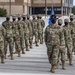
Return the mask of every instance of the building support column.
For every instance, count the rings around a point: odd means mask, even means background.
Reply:
[[[61,0],[61,15],[63,15],[63,1]]]
[[[45,0],[45,19],[47,15],[47,0]]]
[[[11,0],[9,0],[9,14],[11,17]]]
[[[27,13],[29,16],[29,7],[27,7]]]
[[[45,9],[45,18],[47,15],[47,6]]]
[[[25,13],[25,5],[23,5],[23,13]]]
[[[27,0],[27,13],[29,16],[29,0]]]
[[[69,13],[67,12],[68,10],[66,6],[66,15]]]
[[[61,7],[61,13],[63,16],[63,7]]]
[[[68,16],[70,12],[70,7],[68,7]]]
[[[70,8],[70,15],[72,12],[72,8]]]
[[[31,16],[32,14],[32,7],[30,7],[30,12],[29,12]]]

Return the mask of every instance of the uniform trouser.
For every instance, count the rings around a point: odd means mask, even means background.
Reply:
[[[52,64],[50,65],[54,65],[58,63],[58,61],[59,49],[58,50],[57,46],[53,45],[51,46],[47,46],[47,51],[49,62]]]
[[[70,58],[71,60],[72,56],[72,48],[73,50],[72,44],[67,43],[67,52],[68,58]]]
[[[13,53],[13,37],[6,37],[4,42],[4,46],[5,54],[7,54],[7,47],[9,43],[9,49],[10,53]]]
[[[0,57],[3,57],[4,55],[4,41],[0,41]]]
[[[25,41],[25,45],[26,47],[29,46],[29,33],[25,33],[24,37]]]
[[[42,37],[43,36],[42,32],[37,33],[39,34],[39,39],[41,44],[43,42]]]
[[[43,43],[44,35],[44,30],[42,28],[42,41]]]
[[[75,38],[71,39],[73,40],[73,52],[75,52]]]
[[[33,34],[31,33],[29,33],[29,43],[32,44],[33,40]]]
[[[16,51],[21,51],[20,39],[20,37],[16,36],[15,38],[14,36],[14,40],[13,45],[15,42],[15,47]]]
[[[66,57],[65,59],[66,55],[65,52],[66,54],[66,50],[64,46],[63,48],[59,50],[59,56],[58,57],[60,58],[61,55],[61,61],[65,61]],[[59,61],[59,59],[57,60]]]
[[[38,42],[38,39],[39,35],[38,37],[38,32],[35,31],[34,34],[35,38],[35,42],[39,43]]]
[[[22,51],[24,50],[24,38],[23,34],[20,38],[20,43]]]

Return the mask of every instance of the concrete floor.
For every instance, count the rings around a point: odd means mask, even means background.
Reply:
[[[36,47],[35,45],[33,45],[33,49],[29,49],[31,50],[29,52],[25,52],[27,53],[23,55],[23,53],[20,58],[18,57],[16,56],[18,55],[14,55],[14,60],[10,60],[10,57],[7,57],[6,61],[5,59],[5,64],[1,64],[0,62],[0,73],[7,73],[5,74],[9,73],[13,73],[24,74],[24,75],[27,74],[36,74],[34,75],[39,74],[45,74],[49,75],[53,74],[49,72],[51,67],[48,61],[46,49],[45,44],[42,45],[38,46],[40,47]],[[68,75],[66,74],[72,75],[73,74],[74,75],[75,71],[75,65],[72,66],[70,66],[69,67],[68,62],[66,62],[66,70],[62,70],[60,65],[59,64],[59,69],[55,71],[57,72],[54,74],[61,75],[59,74],[63,74]],[[73,62],[75,64],[75,59],[74,57]]]

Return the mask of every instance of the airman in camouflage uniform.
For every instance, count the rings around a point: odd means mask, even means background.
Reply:
[[[65,24],[64,29],[63,33],[64,31],[65,41],[67,49],[67,53],[69,60],[69,65],[72,65],[72,48],[73,50],[72,43],[71,30],[70,26],[69,25],[69,19],[65,19],[64,22]]]
[[[38,28],[38,24],[36,18],[36,16],[33,16],[32,24],[33,28],[33,33],[35,37],[35,42],[36,46],[40,46],[38,44],[39,40],[38,36],[39,37],[38,35],[38,30],[39,32]]]
[[[42,38],[42,28],[41,21],[39,16],[37,16],[37,17],[38,29],[40,31],[38,31],[40,43],[41,45],[43,41]]]
[[[45,41],[47,49],[48,58],[50,63],[51,63],[51,70],[50,70],[53,74],[55,72],[55,68],[57,65],[58,61],[59,49],[61,49],[65,46],[64,35],[63,30],[60,26],[56,25],[56,16],[54,15],[51,16],[52,24],[52,25],[47,26],[46,30],[45,31]],[[64,64],[66,63],[61,63],[63,64],[62,69],[64,69]]]
[[[29,30],[29,38],[30,48],[32,48],[33,39],[33,35],[32,24],[30,18],[29,14],[28,16],[27,14],[27,21],[28,25],[27,23]]]
[[[6,18],[6,22],[5,20],[2,24],[5,29],[6,33],[5,38],[4,36],[5,41],[4,39],[5,44],[4,42],[5,45],[4,46],[5,50],[4,48],[5,52],[5,57],[6,59],[7,49],[9,43],[9,47],[11,59],[11,60],[15,59],[13,57],[13,35],[12,28],[13,30],[12,24],[10,20],[10,17],[8,15]]]
[[[43,38],[44,34],[44,30],[45,24],[44,20],[43,20],[41,15],[39,16],[40,18],[42,29],[42,43],[43,45],[43,40],[44,36]]]
[[[22,56],[20,54],[21,49],[20,40],[19,29],[19,25],[18,25],[16,20],[16,16],[13,16],[12,21],[13,19],[12,23],[13,27],[13,45],[15,42],[15,49],[16,49],[14,53],[14,54],[18,53],[18,57]]]
[[[65,62],[65,55],[66,51],[65,47],[62,47],[59,51],[59,58],[61,56],[61,61],[63,63],[62,66],[64,66]],[[62,25],[63,21],[62,23],[62,19],[58,19],[58,25],[62,28],[63,28]],[[65,69],[65,68],[64,67],[64,69]],[[59,59],[59,60],[60,60],[60,59]]]
[[[23,25],[21,19],[21,14],[20,16],[19,14],[17,23],[19,27],[19,29],[20,41],[21,48],[22,50],[22,54],[25,54],[24,47],[24,36]]]
[[[4,29],[1,25],[0,27],[0,51],[1,63],[4,63],[5,56],[4,47]]]
[[[23,24],[24,36],[25,41],[26,51],[29,51],[29,29],[27,24],[26,17],[24,14],[22,17],[23,18],[22,22]]]
[[[69,25],[70,23],[71,32],[73,44],[73,49],[75,55],[75,29],[74,16],[72,15],[70,15],[70,20]]]

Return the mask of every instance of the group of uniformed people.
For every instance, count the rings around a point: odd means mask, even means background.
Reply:
[[[14,59],[13,54],[18,54],[18,57],[22,56],[21,55],[21,51],[23,55],[24,53],[25,55],[25,51],[30,51],[28,50],[33,48],[33,37],[35,37],[35,42],[34,42],[36,46],[39,46],[39,41],[41,45],[42,43],[43,45],[43,38],[44,40],[43,35],[43,30],[45,26],[45,24],[44,19],[43,21],[41,15],[35,16],[34,14],[32,17],[33,19],[31,20],[29,15],[24,15],[24,13],[21,17],[21,15],[18,15],[18,17],[14,15],[12,17],[12,21],[10,21],[10,17],[8,16],[6,17],[6,21],[4,21],[0,27],[0,51],[1,63],[4,63],[4,61],[7,57],[7,55],[8,49],[10,53],[9,56],[11,59],[12,60]],[[15,47],[15,51],[14,53],[14,49]],[[9,50],[8,48],[9,46]]]
[[[51,63],[51,68],[50,72],[54,73],[55,71],[58,67],[60,61],[60,57],[61,57],[62,69],[65,70],[66,52],[66,48],[67,50],[67,58],[69,62],[69,65],[73,65],[72,60],[73,62],[73,51],[75,51],[75,29],[74,16],[72,15],[70,15],[70,21],[69,23],[69,19],[66,18],[64,21],[64,26],[62,26],[63,21],[61,20],[63,19],[58,19],[58,25],[56,22],[57,20],[56,15],[51,15],[50,19],[48,20],[51,20],[52,24],[48,25],[45,30],[45,35],[44,32],[45,23],[42,19],[41,15],[38,15],[36,18],[35,14],[32,18],[34,19],[31,20],[29,15],[24,15],[24,13],[21,17],[20,14],[18,17],[14,15],[12,18],[12,21],[10,21],[10,17],[8,16],[6,17],[6,21],[4,21],[0,27],[0,51],[1,63],[4,63],[4,61],[7,57],[8,47],[9,44],[9,53],[10,51],[9,58],[10,56],[12,61],[14,59],[13,54],[18,54],[18,57],[21,57],[21,51],[23,55],[24,53],[25,55],[25,51],[29,51],[30,47],[32,49],[33,47],[33,37],[35,37],[35,41],[34,44],[37,46],[39,46],[39,41],[41,45],[45,39],[45,43],[47,48],[47,53],[49,61],[50,65]],[[15,47],[15,51],[14,53],[14,49]],[[43,37],[44,36],[46,37]]]
[[[75,28],[74,15],[70,15],[70,19],[66,18],[65,20],[64,18],[64,26],[62,26],[63,21],[61,20],[63,19],[58,19],[58,22],[56,16],[57,15],[53,15],[50,17],[50,21],[51,19],[52,24],[47,26],[45,30],[45,42],[47,49],[47,53],[49,61],[51,65],[51,67],[50,72],[55,73],[55,70],[59,68],[58,67],[60,60],[61,60],[62,68],[64,71],[65,69],[65,64],[66,58],[65,58],[67,54],[67,60],[69,61],[69,65],[72,66],[73,64],[72,60],[73,62],[73,53],[75,50]],[[58,23],[56,23],[57,20]],[[61,57],[61,59],[59,58]]]

